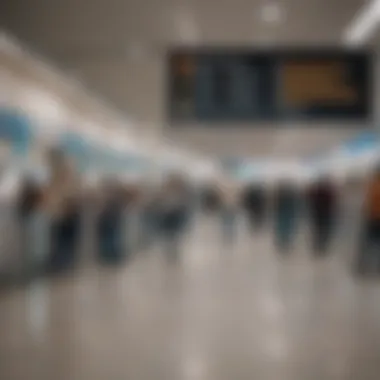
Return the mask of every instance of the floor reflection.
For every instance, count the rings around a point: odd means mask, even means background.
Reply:
[[[195,231],[184,252],[185,257],[175,262],[166,259],[163,251],[153,250],[135,258],[123,268],[106,270],[91,266],[70,277],[36,282],[27,289],[19,289],[0,295],[0,379],[37,380],[65,379],[76,380],[133,379],[146,380],[229,380],[233,379],[330,380],[350,379],[379,380],[380,366],[377,353],[380,348],[380,284],[376,281],[354,281],[349,270],[349,259],[340,251],[322,261],[314,261],[302,244],[284,261],[274,251],[267,235],[239,241],[235,251],[222,252],[218,241],[219,231],[209,228],[207,236]]]

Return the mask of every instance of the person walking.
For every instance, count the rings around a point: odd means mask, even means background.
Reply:
[[[226,182],[220,186],[221,190],[221,205],[220,212],[221,210],[222,228],[222,239],[223,245],[227,246],[231,246],[236,240],[237,234],[238,212],[239,208],[239,193],[237,188],[233,184]]]
[[[50,159],[51,169],[51,179],[45,194],[45,206],[48,213],[51,224],[50,253],[48,257],[47,267],[48,271],[52,273],[63,272],[75,266],[78,257],[80,253],[80,241],[82,230],[80,191],[81,186],[80,179],[77,175],[74,165],[63,153],[57,150],[52,152]]]
[[[247,216],[250,226],[253,231],[259,230],[263,227],[265,220],[267,209],[267,201],[266,190],[263,184],[257,183],[251,183],[246,186],[242,194],[242,205]]]
[[[313,250],[316,255],[321,256],[325,255],[329,250],[337,221],[338,207],[336,189],[328,177],[321,177],[310,186],[308,197],[308,203],[312,244]]]
[[[161,195],[159,199],[158,212],[159,234],[169,257],[176,259],[179,255],[184,236],[187,230],[190,212],[189,204],[191,208],[191,195],[185,180],[179,175],[171,175],[163,186]]]
[[[125,213],[126,212],[125,195],[118,184],[114,183],[109,183],[104,190],[105,195],[100,212],[97,218],[97,226],[96,230],[97,242],[97,250],[99,261],[103,264],[119,264],[125,256],[126,252],[126,242]]]
[[[288,180],[281,180],[274,192],[274,219],[275,231],[274,231],[276,247],[281,252],[289,252],[291,248],[296,232],[299,216],[300,198],[296,184]]]

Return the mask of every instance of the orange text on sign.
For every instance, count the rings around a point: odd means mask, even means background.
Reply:
[[[343,62],[335,61],[315,61],[311,62],[291,62],[284,65],[283,76],[283,88],[284,100],[288,106],[308,106],[317,104],[326,105],[351,105],[357,103],[358,99],[357,91],[350,85],[346,83],[345,78],[346,69]]]

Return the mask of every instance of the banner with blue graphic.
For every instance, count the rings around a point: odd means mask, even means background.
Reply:
[[[11,149],[11,153],[17,156],[25,156],[30,148],[33,140],[33,131],[32,124],[28,118],[24,115],[13,110],[7,109],[0,109],[0,140],[5,141],[8,143]]]
[[[59,148],[75,161],[76,164],[80,171],[84,172],[90,170],[97,169],[104,173],[113,174],[121,174],[126,172],[131,173],[137,173],[145,170],[149,167],[148,162],[138,155],[128,152],[119,152],[107,147],[97,146],[89,142],[83,137],[78,134],[73,133],[65,133],[61,138],[59,144]]]
[[[345,143],[341,148],[344,152],[350,155],[357,155],[362,153],[366,153],[369,151],[378,150],[380,146],[380,141],[378,132],[373,131],[369,132],[362,133],[356,136],[352,139]]]

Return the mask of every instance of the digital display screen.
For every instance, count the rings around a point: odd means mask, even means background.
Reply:
[[[285,105],[292,107],[300,107],[311,106],[315,104],[325,105],[331,105],[354,106],[358,101],[358,92],[354,85],[347,81],[347,68],[344,62],[334,61],[329,62],[323,61],[315,61],[311,62],[290,62],[285,64],[283,68],[282,85]]]
[[[304,119],[309,120],[364,120],[371,117],[372,91],[371,85],[372,73],[371,56],[362,52],[311,51],[255,52],[185,51],[177,51],[169,55],[169,120],[177,122],[204,121],[283,121]]]

